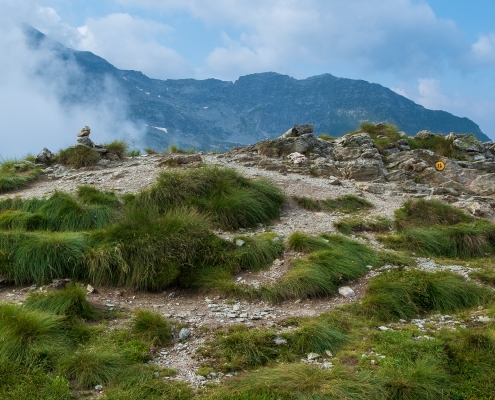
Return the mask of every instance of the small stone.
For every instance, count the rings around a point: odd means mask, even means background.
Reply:
[[[327,356],[332,358],[333,356],[332,352],[329,350],[325,350],[325,352]]]
[[[190,330],[186,328],[182,328],[179,333],[179,340],[182,341],[187,339],[191,334]]]
[[[97,385],[93,388],[97,391],[101,391],[103,390],[103,386],[101,385]]]
[[[236,245],[240,247],[244,246],[245,243],[246,242],[240,239],[237,239],[235,243]]]
[[[307,354],[307,358],[309,361],[314,360],[315,360],[321,356],[317,353],[312,352]]]
[[[378,329],[381,331],[388,331],[392,329],[384,326],[380,326]]]
[[[339,294],[346,298],[353,297],[355,297],[355,293],[353,289],[348,286],[343,286],[338,289]]]
[[[288,342],[283,338],[278,336],[273,340],[276,345],[280,345],[285,344]]]
[[[89,283],[86,288],[88,294],[89,293],[93,293],[95,290]]]
[[[206,379],[206,377],[200,375],[196,375],[196,379],[199,381],[205,381]]]

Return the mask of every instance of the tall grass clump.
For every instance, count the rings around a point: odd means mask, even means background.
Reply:
[[[97,205],[113,207],[118,207],[120,204],[120,202],[114,191],[103,191],[96,188],[92,186],[86,185],[82,185],[77,188],[76,195],[77,199],[84,204],[93,205]]]
[[[445,313],[452,313],[468,308],[484,304],[493,297],[488,289],[479,286],[472,282],[466,282],[459,276],[449,272],[435,272],[413,271],[392,271],[372,278],[368,286],[366,294],[362,301],[360,309],[364,314],[375,317],[383,321],[390,321],[414,318],[419,314],[434,311]]]
[[[85,278],[87,274],[83,265],[83,259],[86,246],[86,235],[81,233],[63,232],[27,232],[23,233],[18,231],[0,232],[0,251],[6,252],[7,260],[0,267],[7,278],[16,284],[41,283],[50,282],[54,279],[71,277],[77,279]]]
[[[34,213],[26,212],[15,210],[8,210],[6,211],[0,212],[0,230],[22,230],[26,231],[45,230],[48,228],[48,219],[43,215],[39,213]]]
[[[327,349],[335,354],[349,339],[347,336],[334,327],[332,323],[321,316],[320,318],[307,319],[299,323],[298,328],[292,332],[285,335],[288,341],[288,345],[292,351],[298,354],[303,355],[310,352],[315,352],[323,355]]]
[[[63,289],[50,292],[31,292],[24,305],[27,309],[34,310],[40,310],[58,315],[61,315],[73,318],[79,318],[91,320],[96,318],[98,315],[96,308],[86,298],[86,290],[82,285],[70,284]]]
[[[137,289],[160,290],[179,280],[182,274],[193,273],[205,265],[218,265],[225,254],[224,250],[229,246],[227,242],[212,234],[209,220],[195,211],[184,209],[176,209],[160,215],[149,209],[135,209],[127,212],[124,218],[117,223],[104,229],[91,232],[89,240],[90,248],[84,257],[91,280],[95,283],[132,287]]]
[[[172,334],[170,322],[162,316],[147,310],[137,310],[134,319],[132,320],[131,327],[132,332],[143,340],[149,343],[153,346],[164,346],[168,344],[172,338]]]
[[[416,199],[418,200],[409,200],[405,202],[403,206],[395,211],[395,227],[399,230],[403,230],[415,227],[429,227],[434,225],[449,226],[464,222],[465,223],[471,222],[473,218],[461,210],[446,203],[436,200]]]
[[[60,150],[56,157],[57,161],[58,162],[63,165],[78,169],[82,167],[87,167],[92,166],[97,164],[100,159],[99,153],[94,149],[90,147],[82,145],[76,145],[66,149]]]
[[[387,148],[389,144],[398,141],[401,137],[399,132],[397,126],[390,124],[374,124],[370,122],[362,122],[360,125],[360,130],[356,131],[359,133],[364,132],[369,133],[374,142],[376,149],[383,150]]]
[[[251,180],[243,177],[233,170],[214,167],[204,167],[198,169],[168,172],[163,172],[159,177],[156,184],[136,197],[134,201],[138,207],[145,207],[156,206],[160,212],[179,207],[194,207],[199,211],[208,215],[215,224],[225,229],[236,229],[242,227],[250,227],[258,223],[265,223],[279,216],[284,199],[282,191],[265,180]]]
[[[57,354],[66,347],[67,343],[64,333],[64,326],[63,317],[40,311],[32,311],[10,304],[0,304],[0,359],[1,363],[12,362],[28,366],[48,363],[51,366],[53,356]]]
[[[263,368],[246,375],[233,378],[227,382],[226,386],[219,388],[206,398],[210,400],[264,400],[279,399],[283,400],[296,399],[305,399],[374,400],[383,399],[384,393],[381,386],[381,381],[367,373],[359,373],[337,366],[327,370],[308,364],[297,363],[293,364],[281,364],[274,367]]]
[[[188,400],[197,398],[190,387],[183,381],[163,379],[171,374],[169,370],[160,368],[144,365],[146,366],[135,366],[119,373],[112,381],[108,388],[105,389],[102,399],[107,400],[134,400],[138,399],[149,400],[161,399],[174,400]]]
[[[282,280],[270,286],[265,286],[261,288],[264,297],[272,301],[279,301],[294,298],[300,298],[324,296],[334,293],[343,283],[363,276],[367,270],[367,265],[375,263],[377,259],[375,252],[365,245],[337,235],[322,235],[318,238],[313,238],[300,233],[295,233],[289,240],[289,244],[294,250],[299,251],[306,249],[312,252],[305,258],[294,260],[290,269]]]
[[[408,142],[411,149],[416,149],[420,148],[427,149],[441,156],[460,160],[464,159],[463,153],[454,147],[454,139],[445,137],[444,135],[437,134],[435,136],[427,138],[407,138]]]
[[[126,141],[124,140],[114,140],[114,141],[107,143],[102,144],[102,147],[106,149],[111,153],[117,155],[120,159],[124,157],[128,149],[128,145]]]
[[[8,160],[0,162],[0,193],[2,193],[20,188],[26,185],[38,177],[42,173],[41,168],[37,167],[33,164],[15,160]]]
[[[367,210],[373,207],[373,204],[365,199],[351,194],[341,196],[334,199],[330,198],[322,200],[317,200],[305,197],[292,196],[292,199],[301,207],[309,211],[323,211],[334,212],[336,211],[344,213],[352,213]]]
[[[334,227],[340,232],[348,235],[352,233],[356,233],[368,231],[374,232],[378,232],[382,233],[391,230],[393,224],[391,220],[385,217],[378,216],[370,219],[366,219],[358,217],[352,217],[344,218],[338,221],[333,223]]]
[[[167,153],[172,154],[194,154],[197,152],[196,149],[192,148],[189,148],[185,149],[178,146],[174,144],[172,144],[168,147],[167,152]]]
[[[105,385],[117,374],[120,369],[125,367],[125,359],[116,352],[105,348],[82,347],[75,352],[62,357],[59,364],[58,369],[62,374],[75,383],[78,388],[89,388],[99,384]]]

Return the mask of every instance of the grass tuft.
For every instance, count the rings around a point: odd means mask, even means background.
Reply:
[[[116,140],[111,142],[102,144],[102,147],[106,149],[111,153],[117,155],[120,159],[124,157],[126,153],[128,148],[128,143],[124,140]]]
[[[330,198],[323,200],[316,200],[311,198],[294,196],[292,198],[300,207],[309,211],[323,211],[334,212],[336,211],[344,213],[352,213],[367,210],[373,207],[372,203],[365,199],[354,195],[344,195],[334,199]]]
[[[41,168],[38,167],[31,163],[15,160],[8,160],[0,162],[0,193],[2,193],[17,189],[25,186],[29,183],[37,178],[42,172]]]
[[[78,169],[82,167],[87,167],[92,166],[97,164],[100,159],[100,155],[96,150],[90,147],[82,145],[76,145],[66,149],[60,150],[57,156],[57,160],[60,164],[74,168]]]
[[[172,337],[171,325],[163,316],[146,310],[138,310],[132,322],[132,332],[143,340],[149,343],[153,346],[163,346],[168,345]]]
[[[92,320],[97,318],[98,314],[95,307],[91,303],[86,300],[86,290],[83,286],[75,284],[69,284],[63,289],[46,293],[36,292],[31,292],[24,304],[27,309],[34,310],[40,310],[58,315],[63,315],[73,318],[77,317],[79,318]]]
[[[366,219],[358,217],[351,217],[345,218],[333,223],[334,227],[341,233],[349,235],[349,234],[363,232],[367,231],[383,233],[391,230],[393,224],[391,220],[385,217],[378,217],[380,216],[369,219]]]

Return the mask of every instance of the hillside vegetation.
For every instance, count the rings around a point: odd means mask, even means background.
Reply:
[[[164,399],[243,400],[266,399],[492,399],[495,394],[495,278],[495,226],[490,220],[474,217],[446,203],[427,199],[410,199],[395,211],[393,219],[375,215],[373,203],[359,196],[345,195],[321,200],[297,195],[290,200],[272,181],[248,178],[232,169],[206,166],[198,168],[164,170],[152,186],[133,194],[122,195],[83,184],[73,193],[57,191],[45,198],[7,198],[0,201],[0,277],[15,290],[33,285],[23,301],[0,303],[0,377],[0,399]],[[261,323],[220,321],[215,325],[197,325],[194,334],[201,344],[192,350],[193,337],[186,333],[193,316],[173,316],[167,308],[179,303],[172,291],[185,289],[192,297],[202,292],[211,310],[223,303],[233,309],[242,302],[269,310],[277,305],[287,311],[273,318],[260,314]],[[268,226],[285,212],[288,200],[297,211],[333,214],[339,235],[328,230],[313,234],[296,231],[284,237]],[[162,293],[163,309],[129,302],[129,308],[95,304],[87,294],[86,284],[99,288],[107,286],[119,291]],[[178,348],[198,362],[191,381],[177,379],[177,371],[160,361]],[[285,261],[284,273],[255,285],[234,276],[264,273]],[[348,285],[361,289],[351,301],[339,301],[339,292]],[[70,278],[71,282],[61,289],[45,289],[53,280]],[[451,263],[475,266],[463,277]],[[440,268],[428,267],[418,256],[435,258]],[[334,304],[321,310],[314,307],[324,301]],[[264,225],[264,234],[255,230]]]

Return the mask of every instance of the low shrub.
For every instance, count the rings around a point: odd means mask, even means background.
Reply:
[[[94,149],[90,147],[82,145],[76,145],[60,151],[57,155],[57,162],[63,165],[78,169],[82,167],[87,167],[92,166],[97,164],[100,159],[99,153]]]
[[[179,146],[173,144],[168,147],[167,152],[171,154],[177,153],[178,154],[194,154],[197,152],[194,148],[190,148],[184,149],[179,147]]]
[[[424,139],[416,138],[408,138],[408,143],[411,149],[416,149],[421,148],[430,150],[440,156],[446,157],[454,159],[463,160],[464,158],[462,152],[455,148],[454,143],[454,139],[448,138],[443,135],[436,135],[429,138]]]

